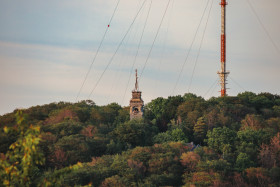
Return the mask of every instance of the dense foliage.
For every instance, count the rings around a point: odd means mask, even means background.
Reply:
[[[145,106],[144,116],[142,120],[129,120],[129,107],[122,107],[115,103],[104,106],[98,106],[90,100],[73,103],[60,102],[34,107],[0,116],[0,186],[162,186],[280,186],[280,96],[267,93],[256,94],[249,92],[244,92],[234,97],[212,98],[206,100],[193,94],[154,99]]]

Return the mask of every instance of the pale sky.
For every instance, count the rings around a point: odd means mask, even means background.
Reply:
[[[118,0],[24,0],[0,0],[0,115],[10,112],[17,108],[27,108],[31,106],[63,101],[74,102],[106,29]],[[212,0],[210,0],[193,46],[176,89],[174,89],[180,71],[192,42],[201,17],[208,0],[171,0],[154,46],[140,81],[140,88],[145,104],[158,97],[165,97],[187,93],[190,86],[190,92],[206,98],[219,96],[220,87],[216,81],[218,77],[217,72],[220,68],[220,6],[218,0],[213,1],[208,23],[193,77],[191,87],[190,82],[203,32]],[[227,70],[231,72],[228,81],[228,95],[233,96],[245,90],[257,93],[268,92],[275,94],[280,94],[280,61],[280,34],[280,0],[250,0],[266,31],[262,27],[246,0],[228,0],[227,13]],[[121,0],[101,48],[89,74],[78,100],[91,99],[99,105],[105,105],[114,101],[124,106],[128,106],[134,84],[134,71],[131,79],[128,83],[130,73],[140,39],[151,0],[147,0],[124,41],[92,95],[88,98],[91,91],[109,62],[128,29],[141,5],[146,0]],[[135,66],[141,73],[167,4],[169,0],[152,0],[152,4],[139,52],[135,62]],[[267,32],[273,40],[271,41]]]

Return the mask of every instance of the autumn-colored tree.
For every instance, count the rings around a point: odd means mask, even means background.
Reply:
[[[194,171],[196,167],[196,166],[200,160],[200,156],[197,153],[193,152],[186,152],[188,153],[183,153],[181,156],[180,161],[183,166],[186,167],[189,172]]]
[[[125,180],[124,182],[124,179],[117,175],[114,175],[114,176],[106,178],[102,183],[100,186],[103,187],[109,187],[113,186],[117,187],[126,186],[127,184]]]
[[[146,167],[144,166],[143,162],[139,162],[131,159],[128,159],[127,162],[129,167],[133,170],[134,170],[134,172],[138,175],[144,175],[145,171],[146,171]]]
[[[149,159],[150,159],[152,155],[152,151],[149,148],[145,147],[135,147],[137,148],[133,149],[129,157],[131,159],[135,160],[135,161],[143,163],[143,165],[147,168],[149,163]]]
[[[59,147],[55,148],[55,149],[51,155],[50,154],[48,159],[52,164],[55,168],[62,168],[66,166],[67,164],[66,165],[67,159],[67,155],[66,153],[62,148]]]
[[[201,158],[201,160],[205,161],[210,160],[218,159],[219,157],[215,152],[214,150],[208,147],[204,146],[200,147],[199,147],[194,150],[194,152],[198,154]]]
[[[39,145],[41,139],[40,132],[40,127],[27,124],[24,120],[24,116],[22,111],[18,111],[16,115],[17,126],[13,128],[4,127],[4,132],[8,134],[9,132],[14,131],[18,132],[18,137],[16,141],[10,145],[8,152],[4,155],[1,156],[0,161],[0,180],[4,186],[30,186],[35,176],[34,175],[38,169],[37,166],[40,165],[44,165],[44,160],[43,155],[40,151],[38,144]]]
[[[271,150],[269,145],[263,144],[261,146],[260,152],[258,158],[259,156],[260,163],[262,167],[267,168],[272,168],[275,163],[275,160],[274,155],[271,154]]]
[[[218,117],[219,111],[217,108],[213,107],[213,109],[212,109],[208,112],[207,113],[205,116],[205,119],[208,126],[209,130],[212,130],[218,123],[218,119],[219,121]]]
[[[245,170],[246,174],[246,176],[248,179],[249,183],[255,186],[259,186],[264,187],[268,186],[270,179],[268,175],[268,170],[264,168],[249,168]]]
[[[63,122],[64,120],[68,120],[79,121],[79,119],[77,115],[72,109],[68,108],[64,108],[64,109],[56,111],[54,111],[51,115],[45,122],[47,124],[53,124]]]
[[[276,166],[280,167],[280,133],[279,133],[271,139],[270,145],[262,144],[261,147],[259,155],[260,162],[263,167],[268,168],[276,167]]]
[[[214,186],[214,183],[216,187],[217,186],[221,183],[221,178],[219,174],[214,172],[205,172],[201,171],[203,172],[194,172],[188,175],[186,175],[185,180],[186,185],[189,186],[202,186],[200,187]]]
[[[174,155],[172,153],[168,152],[169,153],[161,154],[157,154],[153,155],[153,156],[149,161],[149,166],[148,171],[152,173],[160,174],[161,172],[165,170],[166,171],[168,167],[170,167],[174,161]]]
[[[242,120],[242,126],[241,128],[242,130],[250,128],[249,129],[257,130],[265,127],[265,122],[262,117],[263,116],[253,114],[250,114],[246,115],[246,116],[244,120]]]
[[[95,134],[96,132],[97,134],[97,128],[94,126],[90,125],[86,127],[81,131],[81,135],[82,134],[87,137],[92,138]]]
[[[279,132],[280,130],[280,117],[276,117],[278,118],[271,118],[266,121],[266,125],[267,124],[269,128],[273,129],[275,132]]]
[[[239,187],[243,187],[248,185],[245,181],[242,175],[240,174],[242,173],[235,172],[233,176],[233,186]]]
[[[272,153],[275,158],[275,165],[273,166],[277,166],[280,167],[280,134],[279,132],[276,136],[271,139],[271,145],[270,143]]]
[[[11,186],[153,186],[241,186],[280,186],[280,137],[279,133],[280,127],[280,96],[267,93],[255,94],[248,91],[237,96],[215,97],[205,100],[201,97],[189,93],[182,96],[174,96],[166,98],[157,98],[145,105],[143,120],[129,120],[129,107],[122,107],[115,103],[97,107],[92,101],[83,101],[76,103],[61,102],[24,109],[24,113],[27,114],[26,122],[22,121],[20,126],[12,127],[16,122],[15,112],[0,116],[0,158],[1,162],[0,175],[0,186],[5,186],[1,183],[4,181]],[[25,160],[31,154],[32,159],[37,160],[36,154],[42,151],[47,159],[44,168],[33,162],[28,176],[24,177],[24,165]],[[23,143],[35,138],[38,125],[43,134],[39,133],[40,143],[33,142],[36,153],[24,152],[28,146],[34,149],[29,143]],[[20,135],[19,127],[23,125],[26,130],[25,135]],[[209,130],[205,139],[205,135],[205,129]],[[192,141],[196,144],[186,143]],[[26,124],[32,124],[36,126],[30,126]],[[5,129],[3,125],[10,127]],[[196,147],[197,142],[201,145]]]

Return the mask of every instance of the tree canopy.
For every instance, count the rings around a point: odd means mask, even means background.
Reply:
[[[181,96],[159,97],[146,104],[144,110],[144,118],[139,120],[129,120],[129,106],[123,107],[116,103],[100,106],[89,100],[72,103],[62,102],[43,105],[15,111],[0,117],[0,186],[54,186],[197,186],[280,186],[280,96],[267,93],[256,94],[251,92],[243,92],[234,97],[224,97],[205,99],[190,93]]]

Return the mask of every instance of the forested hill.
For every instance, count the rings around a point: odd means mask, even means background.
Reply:
[[[249,92],[244,92],[234,97],[212,98],[206,100],[193,94],[186,94],[182,96],[174,96],[166,98],[158,98],[145,105],[143,120],[129,120],[129,107],[122,107],[116,103],[112,103],[105,106],[97,106],[93,101],[89,100],[73,103],[60,102],[18,110],[0,117],[0,178],[1,186],[129,186],[274,186],[280,186],[280,96],[267,93],[256,94]]]

